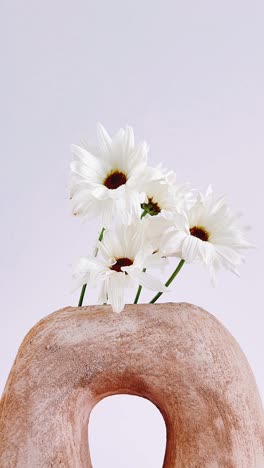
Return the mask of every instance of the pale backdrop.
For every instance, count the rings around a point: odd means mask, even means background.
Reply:
[[[79,256],[89,252],[100,225],[83,224],[71,216],[68,198],[68,182],[71,142],[78,143],[81,136],[95,137],[95,123],[100,120],[111,132],[128,123],[134,127],[138,138],[145,138],[150,142],[152,162],[160,161],[176,170],[181,181],[189,181],[203,190],[210,181],[218,193],[228,193],[233,208],[243,213],[242,223],[253,226],[248,238],[258,246],[258,250],[248,255],[246,265],[241,268],[241,280],[229,274],[221,274],[218,287],[212,290],[207,275],[199,267],[187,266],[182,272],[167,300],[193,302],[214,313],[228,328],[240,343],[253,369],[263,399],[264,396],[263,339],[263,242],[264,63],[263,47],[264,33],[263,25],[264,3],[260,0],[185,1],[125,0],[69,1],[1,0],[1,108],[1,232],[1,304],[0,373],[2,390],[19,345],[27,330],[44,315],[67,305],[76,305],[78,293],[71,294],[71,263]],[[91,441],[95,468],[109,467],[132,468],[160,467],[165,437],[163,420],[153,406],[134,397],[117,397],[103,401],[92,414]],[[87,301],[93,302],[96,298],[91,294]]]

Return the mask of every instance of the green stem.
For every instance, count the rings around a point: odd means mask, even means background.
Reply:
[[[138,288],[134,301],[134,304],[137,304],[142,290],[142,285],[139,285]],[[144,210],[141,215],[141,219],[147,214],[147,210]],[[147,271],[146,270],[146,268],[143,268],[143,272]]]
[[[140,296],[142,289],[142,285],[139,285],[138,288],[134,302],[134,304],[137,304],[138,302],[138,300]],[[147,271],[146,270],[146,268],[143,268],[143,272]]]
[[[170,277],[165,284],[165,286],[169,286],[178,274],[183,266],[185,262],[185,260],[181,259],[176,268]],[[155,303],[163,293],[162,292],[158,292],[153,298],[150,302],[151,303]]]
[[[98,238],[98,241],[102,242],[100,241],[102,241],[105,229],[104,227],[103,227]],[[97,255],[99,250],[97,246],[95,249],[94,256],[95,258]]]
[[[83,285],[82,288],[78,304],[78,307],[81,307],[83,302],[84,297],[87,285],[87,283]],[[103,227],[98,238],[99,241],[102,241],[105,229],[104,227]],[[96,257],[98,253],[98,248],[97,246],[94,253],[94,257]]]
[[[87,285],[88,284],[84,284],[82,287],[82,288],[78,304],[78,307],[82,306],[83,301]]]

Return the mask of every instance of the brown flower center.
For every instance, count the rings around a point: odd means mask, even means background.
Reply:
[[[141,204],[141,208],[146,212],[144,213],[148,213],[152,216],[154,216],[158,214],[161,210],[161,209],[158,204],[159,203],[154,202],[152,197],[150,198],[148,198],[148,202],[147,203],[143,203]]]
[[[117,272],[122,272],[121,267],[129,266],[133,264],[133,261],[131,259],[127,258],[121,258],[117,259],[115,264],[111,266],[111,270],[113,270]]]
[[[126,175],[123,173],[119,171],[114,171],[105,178],[104,184],[107,188],[112,189],[116,189],[122,185],[123,185],[126,183],[127,179]]]
[[[203,227],[195,226],[190,229],[190,234],[193,236],[198,238],[203,241],[208,241],[209,239],[209,234]]]

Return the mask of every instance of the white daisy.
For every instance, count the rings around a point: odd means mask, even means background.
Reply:
[[[174,213],[181,212],[187,195],[187,187],[184,185],[176,185],[176,174],[172,171],[168,171],[160,166],[154,167],[149,167],[146,172],[142,180],[141,190],[146,194],[144,202],[141,205],[143,211],[151,216],[162,216],[165,218],[170,218],[171,214]]]
[[[233,215],[230,209],[225,202],[225,196],[215,200],[211,186],[209,187],[205,195],[199,193],[195,202],[186,211],[185,215],[179,222],[179,218],[177,218],[174,228],[169,229],[162,238],[163,253],[169,256],[177,256],[183,259],[187,262],[198,262],[203,263],[208,267],[211,278],[214,284],[216,271],[222,266],[237,274],[237,266],[243,262],[242,250],[253,246],[244,239],[244,235],[237,222],[237,217]]]
[[[113,308],[114,312],[121,312],[125,305],[124,292],[127,287],[141,285],[151,290],[165,292],[167,289],[162,282],[143,270],[145,268],[156,266],[163,266],[164,261],[159,254],[153,254],[153,249],[151,245],[146,243],[144,232],[143,223],[137,221],[127,227],[120,225],[113,231],[106,231],[103,240],[98,243],[99,254],[101,254],[101,258],[87,257],[80,258],[75,268],[75,278],[78,279],[79,286],[87,283],[93,285],[101,284],[101,291],[99,297],[99,303],[106,303],[109,301]]]
[[[123,224],[130,224],[134,216],[140,217],[141,211],[140,205],[144,202],[145,194],[138,189],[147,164],[148,145],[144,142],[136,145],[132,128],[121,129],[111,138],[102,125],[98,124],[97,130],[98,142],[98,148],[92,147],[87,141],[83,141],[81,146],[73,145],[72,148],[74,159],[71,165],[72,176],[71,187],[71,195],[74,214],[86,217],[100,215],[104,226],[108,226],[116,215]]]
[[[142,220],[145,226],[147,239],[153,246],[154,252],[159,250],[163,235],[175,222],[177,217],[181,217],[184,211],[186,204],[192,195],[192,192],[188,190],[187,185],[180,185],[176,184],[176,174],[172,171],[169,172],[159,166],[155,168],[149,167],[142,182],[142,189],[146,194],[145,202],[141,204],[142,210]]]

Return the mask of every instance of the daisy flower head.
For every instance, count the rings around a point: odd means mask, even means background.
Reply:
[[[146,268],[155,267],[163,267],[164,261],[159,254],[153,254],[153,249],[151,244],[146,243],[144,225],[139,221],[134,221],[130,226],[119,225],[113,230],[106,230],[102,241],[98,243],[98,257],[84,257],[80,258],[76,265],[74,274],[79,286],[88,283],[94,285],[101,284],[101,289],[98,301],[103,304],[109,302],[112,306],[114,312],[121,312],[125,306],[124,292],[128,287],[141,285],[151,290],[165,292],[167,289],[162,282],[145,271]]]
[[[163,253],[169,256],[177,256],[185,260],[187,263],[196,262],[205,264],[208,268],[213,283],[215,283],[215,272],[222,266],[238,275],[237,266],[242,263],[244,259],[242,253],[245,249],[253,246],[245,240],[243,230],[238,226],[237,218],[226,204],[226,200],[224,196],[218,199],[215,198],[210,185],[205,195],[198,193],[195,201],[185,209],[185,215],[177,219],[174,227],[168,230],[162,239]]]
[[[186,185],[180,185],[176,183],[176,174],[172,171],[168,171],[160,166],[154,167],[149,167],[142,182],[142,189],[145,193],[145,201],[141,204],[142,212],[142,220],[145,226],[147,239],[153,246],[154,251],[159,251],[161,246],[164,233],[174,224],[177,217],[181,218],[184,208],[191,193]]]
[[[141,206],[145,216],[147,213],[151,216],[161,216],[168,219],[172,213],[181,212],[187,192],[187,187],[184,185],[180,185],[176,184],[176,175],[174,171],[168,171],[160,166],[154,167],[148,167],[143,178],[141,187],[143,192],[145,192],[145,199]]]
[[[101,215],[103,226],[109,226],[114,218],[125,224],[130,224],[135,216],[140,218],[141,210],[140,205],[144,202],[145,194],[139,188],[147,163],[148,145],[144,142],[136,144],[134,140],[134,134],[131,127],[121,129],[111,138],[102,125],[98,124],[97,129],[98,147],[94,148],[86,141],[82,141],[80,146],[72,145],[73,159],[71,166],[72,177],[71,184],[71,195],[74,214],[86,217]]]

